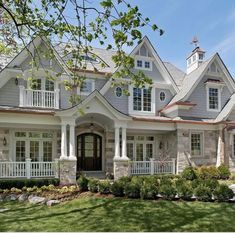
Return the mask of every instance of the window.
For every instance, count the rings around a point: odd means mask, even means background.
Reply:
[[[219,110],[219,92],[218,88],[209,88],[208,90],[209,94],[208,92],[209,100],[208,98],[209,104],[209,109],[212,110]]]
[[[203,134],[201,133],[196,132],[192,132],[191,135],[191,155],[194,156],[202,156],[203,154],[203,141],[202,137],[203,139]]]
[[[120,87],[116,87],[115,93],[117,97],[121,97],[122,95],[122,88]]]
[[[151,88],[145,89],[147,88],[140,89],[142,88],[133,88],[133,109],[134,111],[138,111],[151,112],[152,109],[151,104],[152,97],[151,90],[152,90]]]
[[[165,92],[161,91],[160,94],[160,99],[161,101],[165,101],[166,96]]]
[[[154,152],[154,136],[145,136],[141,135],[137,136],[129,136],[131,135],[127,136],[127,155],[131,160],[136,161],[147,161],[151,159],[149,158],[153,158]]]
[[[140,67],[141,69],[142,65],[142,60],[137,60],[137,67]]]
[[[146,69],[150,69],[150,62],[149,61],[145,61],[145,67]]]
[[[14,137],[15,135],[15,157],[16,161],[25,161],[25,160],[27,156],[26,151],[30,152],[29,153],[28,157],[29,156],[33,162],[44,161],[52,161],[53,153],[53,136],[54,136],[53,132],[15,132]]]
[[[203,56],[204,58],[203,54],[199,54],[199,60],[203,60]]]
[[[193,55],[193,63],[196,59],[196,55]]]
[[[41,79],[35,79],[31,81],[30,86],[33,90],[39,90],[54,91],[54,82],[50,80],[43,78]]]
[[[150,59],[142,58],[140,59],[136,59],[135,62],[135,68],[143,70],[152,70],[152,61]]]
[[[89,95],[93,90],[94,92],[94,80],[92,80],[86,79],[88,80],[84,80],[82,83],[81,88],[80,86],[80,91],[81,95]]]

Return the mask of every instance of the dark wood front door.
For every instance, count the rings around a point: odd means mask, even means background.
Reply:
[[[78,162],[77,166],[79,170],[86,171],[95,171],[102,170],[102,139],[99,135],[91,133],[84,133],[86,134],[82,134],[77,137],[77,152],[78,158],[77,162]]]

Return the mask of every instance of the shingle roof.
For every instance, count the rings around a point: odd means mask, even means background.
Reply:
[[[179,88],[181,88],[184,78],[186,74],[181,70],[169,62],[163,62],[170,74],[174,80],[176,84]]]
[[[204,71],[207,66],[215,56],[216,54],[210,58],[202,63],[199,67],[190,73],[186,75],[184,79],[182,84],[182,88],[180,90],[171,101],[169,104],[171,104],[178,101],[182,100],[189,92],[193,87],[197,81],[198,79]]]

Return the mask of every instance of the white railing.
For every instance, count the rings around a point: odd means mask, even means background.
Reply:
[[[0,179],[3,178],[28,178],[26,179],[41,177],[54,177],[58,178],[58,160],[57,160],[50,162],[31,162],[31,159],[26,159],[26,161],[24,162],[0,162]]]
[[[22,86],[20,86],[20,106],[23,107],[35,107],[50,108],[54,108],[58,109],[59,107],[59,90],[52,91],[38,90],[26,89]]]
[[[175,174],[175,159],[173,159],[166,161],[155,161],[154,159],[150,159],[150,161],[132,161],[131,164],[131,175],[143,175],[152,174],[150,175],[157,174]]]

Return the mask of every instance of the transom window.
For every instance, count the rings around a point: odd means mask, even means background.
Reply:
[[[194,156],[202,156],[203,154],[203,134],[200,132],[192,132],[191,135],[191,155]]]
[[[209,88],[208,90],[208,94],[209,100],[208,98],[209,104],[209,109],[212,110],[219,110],[219,89],[217,88]]]
[[[134,111],[138,111],[151,112],[152,109],[151,104],[152,96],[151,92],[151,88],[142,88],[144,89],[138,88],[133,88],[133,109]]]
[[[28,154],[30,159],[31,157],[31,161],[35,162],[42,161],[52,161],[53,155],[53,133],[51,132],[15,132],[14,134],[15,148],[15,157],[16,161],[24,161],[27,157]]]

